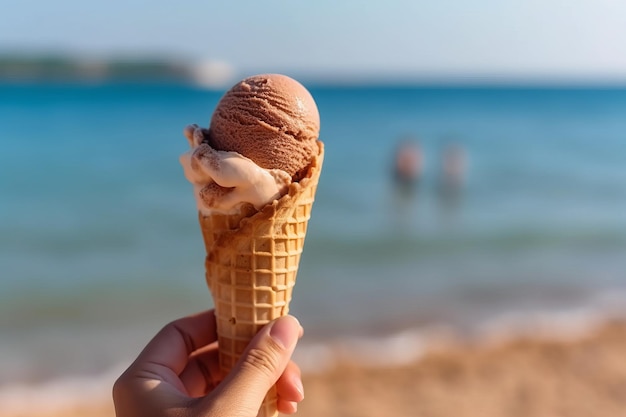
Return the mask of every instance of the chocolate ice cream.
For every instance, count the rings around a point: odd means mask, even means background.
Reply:
[[[319,153],[317,141],[320,127],[320,119],[316,104],[308,91],[300,83],[285,75],[273,74],[264,74],[246,78],[235,85],[223,96],[213,114],[208,134],[209,145],[217,150],[236,152],[250,159],[262,168],[284,170],[297,181],[300,174],[309,164],[313,157]]]

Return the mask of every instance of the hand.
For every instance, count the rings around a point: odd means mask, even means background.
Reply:
[[[255,417],[268,390],[276,383],[278,398],[278,411],[292,415],[297,409],[297,403],[304,399],[299,367],[290,359],[298,340],[302,335],[302,327],[293,316],[282,317],[266,325],[253,339],[235,367],[222,382],[218,360],[216,325],[214,311],[210,310],[202,313],[177,320],[167,325],[152,339],[132,365],[118,378],[113,388],[113,397],[117,417],[138,417],[142,416],[159,417]]]

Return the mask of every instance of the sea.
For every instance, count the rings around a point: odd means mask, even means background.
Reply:
[[[505,335],[570,333],[626,313],[626,88],[583,86],[329,85],[305,82],[318,104],[326,156],[290,309],[306,329],[295,356],[305,370],[317,371],[345,359],[365,365],[397,363],[418,358],[435,339],[455,335],[476,339]],[[185,84],[118,83],[42,83],[0,84],[0,403],[15,405],[45,397],[48,404],[109,395],[113,381],[161,327],[172,320],[213,306],[204,278],[204,252],[191,186],[186,181],[177,158],[189,148],[182,129],[191,122],[206,126],[222,92]],[[408,141],[421,151],[423,173],[415,183],[401,185],[393,180],[396,147]],[[454,188],[443,180],[444,155],[451,146],[460,151],[463,162]]]

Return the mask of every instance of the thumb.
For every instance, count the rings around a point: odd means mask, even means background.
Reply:
[[[244,415],[256,415],[266,394],[284,372],[290,360],[298,340],[302,335],[302,327],[296,318],[288,315],[277,319],[265,326],[253,339],[234,368],[220,385],[218,389],[220,393],[215,398],[219,398],[219,402],[228,407],[232,415],[238,415],[235,410],[240,411]]]

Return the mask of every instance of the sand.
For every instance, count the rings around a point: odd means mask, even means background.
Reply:
[[[397,367],[373,368],[343,365],[321,374],[304,375],[305,397],[297,415],[301,417],[366,417],[370,416],[462,417],[467,416],[496,417],[561,417],[596,416],[609,417],[626,415],[626,323],[614,322],[606,324],[575,340],[538,340],[525,337],[498,343],[461,343],[429,353],[418,361]],[[104,400],[99,403],[86,407],[18,415],[22,417],[74,416],[113,417],[112,403]]]
[[[626,416],[626,324],[613,322],[585,337],[574,341],[558,341],[519,339],[495,346],[461,346],[430,354],[414,364],[397,368],[371,369],[344,367],[323,375],[308,377],[305,381],[306,398],[300,407],[300,416],[340,416],[345,417],[392,416],[449,417],[479,416],[484,417],[535,417]]]

